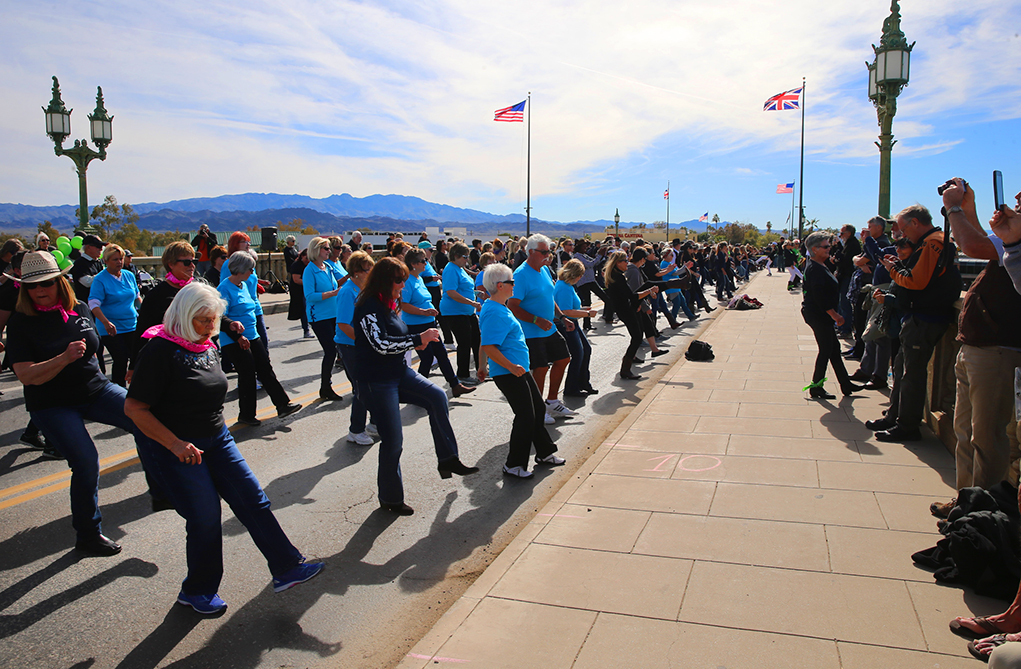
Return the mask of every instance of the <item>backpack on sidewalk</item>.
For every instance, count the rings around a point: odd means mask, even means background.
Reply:
[[[692,361],[712,361],[715,357],[710,344],[699,340],[696,340],[691,342],[685,354],[686,359]]]

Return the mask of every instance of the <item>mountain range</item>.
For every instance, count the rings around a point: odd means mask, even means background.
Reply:
[[[358,198],[345,193],[318,199],[302,195],[247,193],[178,200],[162,203],[149,202],[131,205],[140,218],[138,226],[153,231],[195,230],[204,222],[214,231],[238,230],[253,225],[261,227],[299,218],[321,231],[341,232],[368,227],[376,230],[413,231],[428,227],[464,227],[475,234],[486,235],[501,232],[524,232],[525,216],[520,214],[502,215],[430,202],[417,197],[392,194]],[[47,220],[59,229],[72,228],[76,223],[76,205],[40,206],[0,203],[0,229],[34,230],[37,224]],[[552,234],[600,232],[613,225],[613,220],[558,222],[532,218],[532,230]],[[703,225],[692,220],[671,225],[699,228]],[[621,227],[629,227],[634,224],[621,221]]]

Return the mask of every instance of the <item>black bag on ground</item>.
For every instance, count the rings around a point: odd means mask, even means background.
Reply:
[[[710,344],[699,340],[691,341],[685,354],[686,359],[692,361],[712,361],[715,357]]]

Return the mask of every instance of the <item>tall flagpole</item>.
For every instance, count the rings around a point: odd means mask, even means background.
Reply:
[[[799,239],[803,238],[804,227],[803,200],[803,191],[804,149],[805,108],[805,88],[806,86],[805,79],[803,76],[803,84],[801,94],[802,125],[801,132],[801,161],[799,183]]]
[[[791,225],[789,228],[789,239],[792,235],[792,229],[794,213],[795,203],[795,192],[792,188],[792,206],[789,221]],[[797,188],[800,189],[800,184],[797,184]]]
[[[669,243],[669,206],[670,198],[669,200],[670,187],[670,183],[668,179],[668,184],[666,192],[667,197],[666,198],[667,201],[666,206],[666,242]]]
[[[531,118],[530,91],[527,98],[528,119],[527,134],[527,156],[526,179],[526,236],[530,237],[530,160],[530,122]]]

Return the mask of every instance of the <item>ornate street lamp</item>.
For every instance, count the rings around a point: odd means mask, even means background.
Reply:
[[[619,240],[619,223],[620,219],[619,212],[619,207],[615,211],[614,221],[615,223],[615,238]]]
[[[88,222],[88,215],[86,173],[89,163],[94,159],[106,160],[106,148],[112,141],[112,125],[113,117],[109,116],[105,108],[101,86],[97,87],[96,108],[88,117],[91,128],[91,138],[99,150],[95,151],[88,146],[86,140],[75,140],[74,148],[65,150],[62,146],[63,142],[71,133],[70,115],[72,110],[66,109],[60,95],[59,82],[54,75],[52,88],[53,96],[48,107],[44,108],[47,135],[54,141],[56,156],[65,155],[72,159],[76,167],[79,179],[79,229],[91,232],[92,228]]]
[[[878,123],[881,129],[880,142],[876,143],[880,151],[880,178],[878,215],[889,218],[890,212],[890,192],[891,156],[893,145],[892,122],[897,110],[897,97],[909,81],[909,69],[910,55],[915,43],[908,44],[900,26],[901,17],[897,0],[892,0],[891,14],[884,22],[880,46],[872,45],[875,53],[875,62],[866,63],[869,73],[869,98],[877,109]]]

